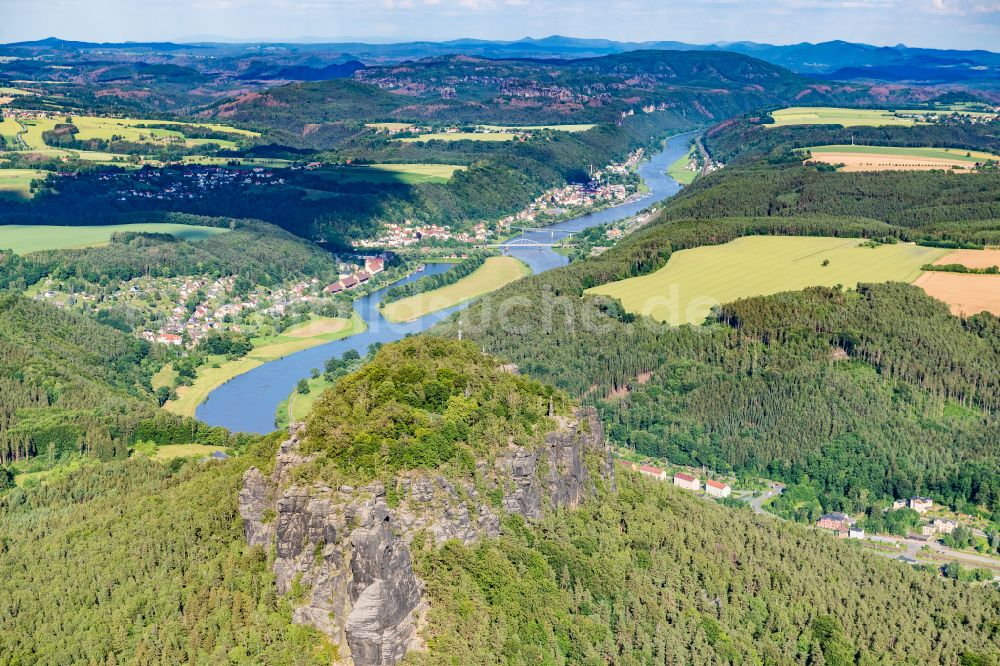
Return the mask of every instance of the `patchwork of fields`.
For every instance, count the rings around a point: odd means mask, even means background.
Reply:
[[[948,304],[955,315],[972,315],[984,311],[1000,316],[1000,275],[967,274],[944,272],[925,272],[913,283],[920,287],[931,296]],[[983,250],[959,250],[948,253],[933,263],[940,265],[956,264],[972,269],[985,269],[995,266],[1000,266],[1000,249],[985,249]]]
[[[1000,157],[989,153],[953,148],[901,147],[839,145],[814,146],[806,150],[811,152],[810,161],[832,164],[843,164],[842,171],[924,170],[940,169],[959,170],[972,170],[976,164],[991,160],[1000,160]]]
[[[25,254],[44,250],[95,247],[107,244],[114,233],[123,231],[161,233],[169,234],[187,240],[196,240],[220,233],[225,233],[229,229],[170,223],[139,223],[131,224],[92,226],[6,225],[0,225],[0,248],[12,250],[17,254]],[[0,170],[0,184],[4,174],[6,170]]]
[[[384,317],[391,322],[411,321],[427,314],[454,306],[495,290],[527,275],[531,271],[521,261],[509,256],[489,257],[484,264],[470,275],[452,284],[430,291],[418,294],[387,304],[383,310]]]
[[[72,155],[82,159],[99,162],[109,162],[119,156],[108,153],[74,150],[51,147],[45,143],[42,135],[68,120],[79,129],[74,138],[81,141],[93,139],[110,140],[114,139],[151,145],[175,143],[180,143],[189,148],[210,144],[226,149],[236,149],[239,139],[259,136],[258,133],[214,123],[186,123],[147,119],[113,118],[90,116],[76,116],[62,117],[39,114],[4,119],[0,127],[0,133],[4,138],[8,149],[18,150],[45,155]],[[186,124],[202,130],[224,133],[233,137],[229,139],[189,138],[181,131]]]
[[[770,113],[775,122],[765,127],[777,127],[793,125],[840,125],[845,127],[856,126],[897,126],[906,127],[922,123],[916,116],[941,115],[953,113],[949,110],[902,110],[856,109],[833,107],[788,107]],[[992,116],[996,114],[963,111],[962,113],[979,116]]]
[[[811,286],[833,286],[839,284],[852,289],[859,282],[913,281],[921,274],[920,267],[941,258],[948,251],[909,244],[883,245],[874,248],[863,246],[863,239],[853,238],[749,236],[722,245],[695,248],[674,253],[665,267],[651,274],[592,288],[587,293],[608,295],[619,299],[627,310],[675,325],[703,323],[713,306],[743,298],[801,289]]]

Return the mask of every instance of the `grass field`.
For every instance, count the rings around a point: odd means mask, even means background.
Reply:
[[[972,169],[976,163],[1000,159],[1000,157],[986,152],[944,148],[915,147],[856,146],[848,145],[826,145],[809,148],[812,160],[834,164],[843,164],[842,171],[953,169],[957,168]]]
[[[698,175],[696,171],[693,171],[687,168],[694,154],[696,149],[692,146],[688,153],[681,157],[668,167],[667,174],[682,184],[687,185],[692,183]]]
[[[0,196],[21,199],[31,199],[30,186],[31,181],[35,179],[43,179],[48,175],[44,172],[28,169],[0,169]],[[0,247],[4,247],[2,240],[4,227],[0,226]]]
[[[374,123],[366,123],[366,126],[377,130],[396,131],[405,131],[415,126],[411,123],[401,122],[376,122]]]
[[[301,394],[294,390],[291,395],[280,403],[276,409],[275,418],[276,428],[282,429],[293,423],[301,422],[310,414],[316,401],[326,389],[330,388],[334,384],[326,380],[322,375],[320,377],[307,379],[311,392],[307,394]]]
[[[449,141],[471,140],[472,141],[508,141],[516,139],[518,134],[503,132],[444,132],[440,133],[432,133],[424,134],[414,137],[396,139],[403,142],[418,142],[434,140]]]
[[[382,311],[385,318],[392,322],[410,321],[430,313],[450,307],[495,290],[530,273],[530,269],[520,261],[512,257],[489,257],[484,264],[473,273],[452,284],[390,303]]]
[[[456,171],[467,169],[458,165],[430,164],[402,163],[400,164],[381,164],[363,165],[329,168],[314,173],[333,179],[346,182],[395,183],[417,184],[422,183],[446,183]]]
[[[94,226],[0,225],[0,248],[10,249],[19,254],[54,249],[65,249],[102,246],[108,243],[113,233],[124,231],[165,233],[188,240],[196,240],[220,233],[225,233],[229,229],[169,223],[140,223],[130,224]],[[0,170],[1,179],[5,170]]]
[[[815,124],[830,124],[846,126],[911,126],[917,123],[913,118],[901,118],[886,110],[854,109],[831,107],[789,107],[772,113],[775,123],[766,127],[778,127],[792,125]]]
[[[627,310],[675,325],[703,322],[713,306],[743,298],[801,289],[810,286],[831,286],[839,284],[852,289],[859,282],[912,281],[920,275],[920,267],[941,257],[949,251],[910,244],[885,245],[874,248],[860,246],[863,240],[846,238],[750,236],[721,245],[695,248],[674,253],[665,267],[651,274],[592,288],[587,293],[605,294],[620,299]]]
[[[220,367],[202,367],[198,369],[196,379],[191,386],[177,388],[178,400],[166,402],[164,408],[173,413],[193,417],[197,408],[214,389],[228,381],[265,363],[324,343],[354,335],[365,330],[366,326],[360,316],[354,315],[352,319],[320,318],[289,329],[280,335],[253,339],[254,349],[245,357],[229,362],[222,358],[216,359]],[[309,334],[302,334],[304,328]]]
[[[236,160],[240,167],[251,168],[259,167],[264,168],[286,168],[293,163],[289,160],[273,158],[240,158]],[[187,164],[192,164],[212,166],[225,166],[232,162],[234,158],[197,155],[187,155],[182,158],[182,161]]]

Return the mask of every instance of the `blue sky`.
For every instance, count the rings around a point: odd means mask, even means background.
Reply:
[[[176,40],[213,35],[242,40],[289,40],[301,38],[358,39],[370,41],[441,40],[462,37],[513,39],[559,34],[580,37],[599,37],[629,41],[675,40],[699,43],[744,40],[778,43],[840,39],[884,45],[900,43],[926,47],[1000,50],[1000,0],[363,0],[3,0],[5,18],[0,24],[0,42],[56,36],[71,39],[110,41]]]

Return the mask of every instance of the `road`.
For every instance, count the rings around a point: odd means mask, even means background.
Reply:
[[[709,154],[703,144],[701,136],[700,134],[695,141],[696,146],[702,158],[702,167],[700,175],[703,176],[708,175],[711,164],[711,159]]]
[[[887,535],[866,535],[866,540],[903,546],[902,550],[890,552],[873,550],[877,554],[894,559],[906,556],[916,560],[921,549],[927,547],[946,558],[957,561],[964,566],[976,568],[986,567],[995,572],[1000,571],[1000,560],[995,558],[949,548],[938,542],[911,537],[902,537]],[[766,510],[763,505],[770,499],[782,493],[786,487],[782,484],[773,481],[768,490],[760,495],[747,494],[739,498],[748,501],[755,514],[772,516],[782,520],[784,519]],[[993,578],[1000,581],[1000,572]]]

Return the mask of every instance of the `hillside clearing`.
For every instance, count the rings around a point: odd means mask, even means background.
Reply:
[[[27,199],[33,196],[30,190],[30,185],[33,180],[38,179],[43,179],[48,175],[44,172],[28,169],[0,169],[0,196],[22,199]],[[2,238],[2,232],[0,232],[0,247],[5,247]],[[4,228],[0,226],[0,231]]]
[[[413,184],[426,183],[447,183],[456,171],[468,168],[460,165],[436,164],[421,164],[401,163],[399,164],[383,164],[357,165],[326,168],[313,172],[317,175],[344,182],[397,183]]]
[[[386,305],[383,311],[384,317],[391,322],[411,321],[427,314],[453,306],[493,291],[528,274],[531,270],[524,264],[511,256],[489,257],[484,264],[470,275],[452,284],[430,291],[414,295]]]
[[[912,281],[921,274],[920,267],[943,256],[948,251],[909,244],[884,245],[873,248],[864,246],[861,238],[748,236],[725,244],[678,251],[671,256],[666,266],[651,274],[591,288],[587,293],[602,294],[620,299],[627,310],[675,325],[703,323],[713,306],[743,298],[766,295],[813,286],[832,286],[840,284],[852,289],[858,282]]]
[[[555,125],[526,125],[514,126],[492,125],[480,125],[479,127],[484,130],[496,132],[511,131],[535,131],[548,130],[568,132],[574,133],[587,131],[595,127],[595,124],[560,124]]]
[[[222,447],[199,444],[177,444],[158,446],[151,458],[158,461],[168,461],[179,458],[200,457],[207,457],[216,452],[228,453],[226,448]]]
[[[229,231],[225,228],[210,227],[170,223],[139,223],[128,224],[93,226],[17,225],[0,225],[0,248],[11,249],[17,254],[25,254],[38,251],[57,249],[69,249],[104,246],[108,243],[115,232],[136,232],[163,233],[187,240],[197,240]],[[0,180],[4,172],[0,169]]]

